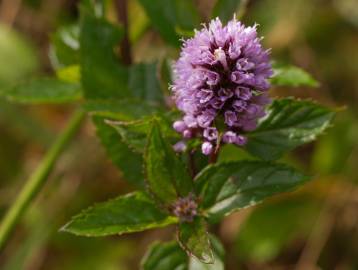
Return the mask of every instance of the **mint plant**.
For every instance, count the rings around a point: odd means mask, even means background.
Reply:
[[[226,24],[217,18],[185,41],[179,59],[174,66],[174,77],[167,89],[162,89],[164,78],[158,79],[159,62],[127,65],[122,61],[125,56],[116,54],[114,48],[124,38],[128,38],[128,29],[108,21],[106,7],[102,1],[82,1],[80,8],[81,17],[78,24],[60,29],[53,36],[51,57],[57,76],[52,78],[39,78],[1,91],[1,96],[10,101],[30,104],[59,103],[74,103],[80,108],[64,133],[55,144],[7,214],[0,228],[0,246],[4,244],[12,229],[44,182],[66,143],[78,128],[86,112],[90,116],[97,130],[97,135],[105,148],[109,157],[122,173],[124,179],[138,190],[131,193],[96,204],[73,217],[61,230],[80,236],[98,236],[119,235],[172,225],[176,225],[176,241],[153,244],[141,264],[143,269],[224,269],[224,251],[218,239],[210,233],[210,227],[235,211],[255,205],[274,195],[293,190],[308,181],[309,177],[292,167],[277,161],[287,152],[301,145],[312,141],[329,126],[334,116],[333,111],[312,101],[286,98],[270,100],[268,93],[271,85],[286,86],[318,86],[317,82],[308,74],[297,67],[271,66],[269,51],[263,48],[255,26],[247,27],[234,18]],[[170,46],[180,46],[180,33],[190,34],[199,17],[190,1],[183,1],[184,5],[174,5],[172,1],[154,1],[140,0],[153,26]],[[226,162],[220,161],[221,149],[229,144],[235,145],[248,153],[252,158]],[[231,1],[219,1],[213,12],[225,21],[229,21],[228,14],[233,14]],[[165,6],[177,14],[187,9],[194,12],[190,20],[181,20],[180,16],[168,17],[161,6]],[[71,43],[63,36],[71,36]]]

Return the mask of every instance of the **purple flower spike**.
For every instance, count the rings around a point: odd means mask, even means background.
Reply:
[[[218,18],[211,21],[208,26],[204,26],[201,30],[196,32],[194,37],[184,41],[180,56],[174,67],[174,84],[172,88],[176,105],[184,114],[183,119],[174,123],[173,128],[186,138],[199,137],[203,138],[202,151],[206,155],[210,154],[217,145],[217,139],[221,137],[223,142],[241,145],[246,144],[246,137],[242,136],[243,133],[255,129],[259,118],[264,116],[264,108],[270,101],[266,92],[270,86],[268,80],[273,75],[269,57],[269,52],[262,47],[261,38],[257,36],[256,25],[252,27],[246,27],[234,18],[224,26]]]

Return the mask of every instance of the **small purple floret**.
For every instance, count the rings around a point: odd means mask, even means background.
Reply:
[[[213,151],[217,143],[221,143],[218,138],[224,143],[230,143],[243,146],[247,140],[242,134],[255,129],[257,125],[257,120],[265,115],[264,108],[270,101],[267,92],[270,86],[268,79],[273,75],[269,57],[269,52],[262,47],[261,40],[257,35],[256,26],[246,27],[234,18],[224,26],[218,18],[211,21],[209,25],[196,32],[194,37],[185,41],[180,56],[174,67],[174,73],[175,77],[172,89],[174,93],[174,99],[179,110],[184,113],[183,119],[175,122],[173,126],[176,131],[180,133],[186,138],[199,137],[203,138],[202,152],[207,155]]]
[[[214,148],[213,150],[213,144],[209,142],[204,142],[202,145],[202,153],[205,155],[209,155],[213,152]]]
[[[174,151],[179,153],[180,152],[185,152],[187,148],[186,143],[184,141],[180,141],[176,143],[173,147]]]

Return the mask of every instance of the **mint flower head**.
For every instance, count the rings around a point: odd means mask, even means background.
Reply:
[[[269,87],[268,78],[273,75],[269,59],[269,51],[264,49],[261,44],[261,39],[257,37],[256,24],[252,27],[246,27],[234,18],[224,27],[218,18],[211,21],[207,27],[195,32],[195,36],[185,41],[179,58],[174,67],[174,84],[172,88],[176,105],[184,114],[183,118],[173,124],[174,129],[188,139],[198,137],[203,138],[202,152],[207,155],[211,154],[221,143],[229,143],[243,146],[246,142],[245,132],[256,128],[258,118],[265,115],[264,108],[270,101],[267,94]]]

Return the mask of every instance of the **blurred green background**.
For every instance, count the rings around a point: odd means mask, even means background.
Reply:
[[[299,148],[284,159],[312,175],[314,180],[299,190],[289,194],[276,197],[258,206],[244,210],[227,218],[216,230],[226,248],[226,269],[232,270],[283,269],[295,269],[299,270],[322,269],[349,270],[358,269],[358,86],[358,0],[250,0],[242,20],[247,24],[259,23],[259,34],[265,36],[264,43],[266,47],[271,48],[273,57],[280,63],[292,63],[305,69],[321,82],[320,88],[278,88],[271,91],[274,97],[291,96],[311,98],[340,111],[331,128],[313,144]],[[148,247],[154,240],[171,238],[174,230],[170,228],[117,237],[95,238],[84,238],[58,232],[59,228],[75,213],[94,202],[101,201],[127,192],[134,188],[127,184],[106,156],[95,134],[93,125],[88,121],[71,145],[62,156],[45,188],[22,220],[6,248],[0,255],[0,269],[8,270],[23,269],[85,270],[100,269],[138,269],[140,260]],[[0,87],[8,87],[28,78],[41,74],[53,74],[52,66],[57,64],[50,46],[50,40],[63,39],[71,43],[73,51],[78,49],[70,36],[61,37],[51,34],[60,26],[70,24],[78,19],[77,0],[1,0],[0,7]],[[4,213],[57,134],[62,130],[72,106],[22,106],[0,101],[0,217]],[[134,62],[157,60],[166,57],[177,58],[178,50],[165,44],[152,27],[149,20],[136,0],[129,0],[129,24]],[[193,0],[203,22],[208,20],[216,0]],[[238,159],[239,155],[237,151],[227,147],[222,154],[222,159]],[[180,15],[183,22],[193,19],[189,13]],[[115,21],[116,15],[113,8],[113,14],[109,14]],[[177,32],[187,31],[184,26]]]

